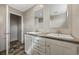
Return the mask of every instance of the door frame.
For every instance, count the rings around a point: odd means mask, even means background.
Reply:
[[[7,4],[6,7],[6,20],[5,18],[6,22],[4,23],[6,23],[5,27],[6,26],[5,32],[6,31],[5,35],[6,37],[6,55],[8,55],[9,45],[8,47],[9,43],[9,32],[10,34],[9,29],[9,8]]]
[[[9,11],[9,7],[10,6],[6,5],[6,23],[5,21],[6,25],[6,31],[5,29],[6,33],[5,35],[6,37],[6,55],[8,55],[9,49],[10,44],[9,46],[10,42],[10,14],[12,14],[16,15],[21,16],[21,43],[24,43],[24,40],[23,35],[24,37],[23,32],[24,34],[23,30],[24,26],[23,28],[23,15],[22,15],[18,13],[12,12],[14,11]]]
[[[17,13],[13,12],[9,12],[9,21],[10,19],[10,14],[16,15],[21,17],[21,43],[23,43],[23,16]]]

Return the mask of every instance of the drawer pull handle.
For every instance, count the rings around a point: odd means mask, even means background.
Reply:
[[[47,45],[47,47],[50,47],[50,45]]]
[[[38,48],[40,47],[38,46],[37,46]]]

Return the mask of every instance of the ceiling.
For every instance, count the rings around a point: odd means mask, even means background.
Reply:
[[[9,6],[14,8],[23,12],[34,6],[36,4],[9,4]]]

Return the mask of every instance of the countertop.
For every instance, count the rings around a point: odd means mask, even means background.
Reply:
[[[74,38],[72,39],[68,39],[56,37],[47,35],[47,33],[41,33],[37,32],[39,33],[30,32],[26,32],[25,35],[27,34],[28,35],[36,36],[40,37],[45,38],[56,40],[67,42],[78,44],[79,44],[79,39],[77,39],[72,36]]]

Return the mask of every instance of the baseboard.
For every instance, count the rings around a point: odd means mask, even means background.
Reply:
[[[0,56],[4,51],[6,53],[6,50],[5,50],[1,51],[0,52]]]
[[[17,40],[13,40],[15,41],[10,41],[10,43],[13,42],[19,41]]]
[[[7,50],[3,50],[1,51],[0,52],[3,52]]]

